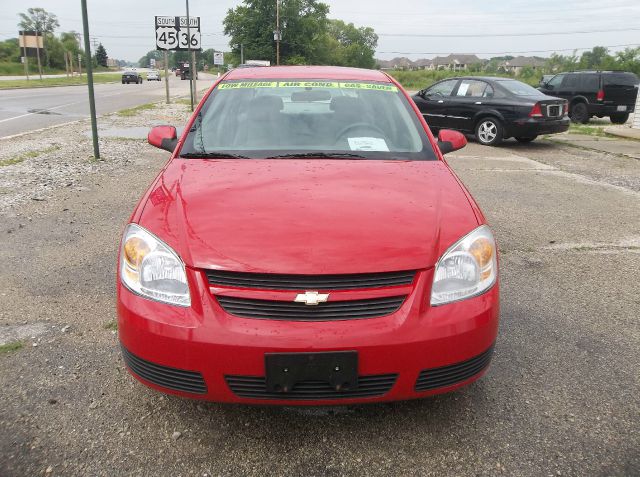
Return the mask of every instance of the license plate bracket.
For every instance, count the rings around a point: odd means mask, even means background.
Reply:
[[[296,384],[305,381],[319,381],[328,383],[331,388],[337,391],[343,391],[356,389],[358,385],[358,356],[357,351],[340,351],[336,352],[298,353],[265,353],[266,388],[268,392],[281,393],[285,394],[292,391]]]
[[[626,111],[627,109],[626,105],[618,105],[617,107],[617,111],[622,112]]]

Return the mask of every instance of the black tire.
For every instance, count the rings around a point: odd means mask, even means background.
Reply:
[[[494,146],[499,145],[503,139],[504,129],[500,121],[494,117],[484,117],[479,120],[475,128],[475,133],[476,139],[481,145]]]
[[[528,143],[534,141],[537,137],[537,135],[529,137],[515,137],[516,140],[521,143]]]
[[[124,80],[122,80],[122,84],[126,84]]]
[[[590,117],[588,111],[587,104],[583,102],[577,102],[572,105],[570,113],[571,122],[585,124],[589,122]]]
[[[610,119],[612,123],[617,124],[622,124],[626,123],[629,117],[629,113],[615,113],[610,115]]]

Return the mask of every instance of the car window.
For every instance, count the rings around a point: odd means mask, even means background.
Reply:
[[[326,153],[356,154],[365,158],[430,160],[437,158],[420,120],[402,92],[395,86],[389,83],[357,82],[305,81],[281,79],[265,81],[225,81],[217,85],[203,106],[185,141],[181,154],[204,154],[224,151],[247,157],[260,158],[297,154]]]
[[[543,93],[529,85],[516,80],[497,80],[497,84],[501,85],[505,89],[512,94],[519,96],[535,97],[536,96],[545,96]]]
[[[454,88],[458,81],[459,80],[446,80],[436,84],[426,89],[426,95],[431,96],[450,96]]]
[[[599,81],[599,75],[595,74],[581,74],[580,77],[580,82],[579,86],[582,90],[591,92],[595,92],[599,90],[600,86]]]
[[[555,76],[547,83],[547,84],[551,86],[555,89],[559,88],[565,76],[566,75],[560,74]]]
[[[493,97],[493,88],[487,83],[483,81],[477,80],[462,80],[460,84],[456,93],[456,96],[471,97]]]
[[[564,80],[562,83],[562,89],[573,89],[577,88],[580,84],[580,77],[581,75],[574,74],[570,74],[565,76]]]
[[[620,72],[618,73],[608,73],[603,75],[603,81],[605,85],[631,86],[638,85],[639,81],[638,77],[634,73],[628,72]]]

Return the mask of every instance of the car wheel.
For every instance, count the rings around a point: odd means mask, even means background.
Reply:
[[[526,137],[515,137],[516,140],[521,143],[528,143],[533,141],[537,138],[537,134],[536,136]]]
[[[611,114],[610,117],[611,122],[615,124],[625,124],[629,117],[629,113],[619,113],[617,114]]]
[[[589,120],[589,115],[586,103],[578,102],[573,105],[571,109],[570,116],[572,122],[586,124]]]
[[[498,119],[491,117],[487,117],[481,119],[476,126],[475,132],[476,138],[481,145],[494,146],[500,144],[503,138],[503,127]]]
[[[122,84],[125,84],[125,81],[123,79]]]

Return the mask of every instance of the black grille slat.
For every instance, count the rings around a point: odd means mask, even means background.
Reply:
[[[356,274],[328,275],[266,274],[262,273],[236,272],[217,270],[206,270],[208,280],[211,285],[227,286],[256,289],[289,290],[316,290],[320,291],[331,290],[339,290],[408,285],[412,283],[416,273],[414,270],[408,271]]]
[[[335,391],[328,383],[320,381],[309,381],[296,384],[290,393],[276,393],[267,391],[265,377],[249,376],[225,376],[226,381],[233,393],[241,397],[260,399],[296,400],[317,399],[342,399],[366,397],[378,397],[388,393],[396,382],[398,374],[389,374],[385,375],[361,376],[358,379],[358,388],[353,390]]]
[[[324,321],[360,319],[386,316],[398,310],[404,301],[405,296],[388,297],[346,301],[330,302],[321,303],[317,305],[307,305],[303,303],[267,300],[262,300],[224,296],[216,296],[221,307],[228,313],[245,318],[279,320],[302,321]]]
[[[466,380],[478,374],[488,366],[491,360],[493,351],[493,345],[485,352],[466,361],[443,367],[422,370],[415,384],[415,391],[421,391],[430,390],[453,385]]]
[[[137,375],[147,381],[166,388],[181,391],[199,394],[206,394],[206,385],[200,372],[183,370],[175,368],[167,367],[147,361],[132,354],[122,346],[122,352],[123,358],[127,366]]]

